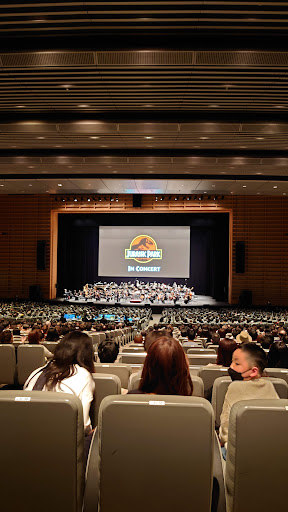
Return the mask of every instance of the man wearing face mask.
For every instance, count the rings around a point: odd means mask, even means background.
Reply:
[[[221,444],[227,448],[229,417],[231,408],[233,404],[241,400],[260,399],[272,399],[279,398],[272,383],[267,378],[262,377],[264,369],[266,365],[266,355],[263,349],[254,343],[244,343],[233,352],[232,362],[228,371],[233,382],[229,386],[226,394],[220,419],[220,428],[219,433]],[[222,455],[225,457],[225,449]]]

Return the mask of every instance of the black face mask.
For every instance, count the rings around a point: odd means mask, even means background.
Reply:
[[[239,372],[238,372],[230,367],[228,369],[228,373],[232,380],[232,381],[239,380],[244,380],[244,379],[241,373]]]

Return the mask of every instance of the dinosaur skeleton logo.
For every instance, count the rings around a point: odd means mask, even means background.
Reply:
[[[147,235],[139,235],[134,238],[130,244],[130,248],[125,250],[125,259],[133,259],[138,262],[142,263],[145,262],[149,262],[155,259],[162,259],[162,249],[158,249],[155,240],[151,236]]]

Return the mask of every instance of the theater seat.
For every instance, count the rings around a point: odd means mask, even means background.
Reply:
[[[40,510],[44,512],[81,512],[82,507],[84,484],[84,457],[83,448],[84,440],[83,411],[81,401],[76,397],[70,394],[38,391],[0,391],[0,431],[1,475],[1,510],[7,512],[21,511],[26,512]]]
[[[208,364],[216,364],[217,356],[218,355],[214,352],[211,354],[203,354],[191,355],[187,354],[187,356],[189,360],[189,365],[199,365],[204,366]]]
[[[201,378],[192,374],[191,377],[193,385],[193,396],[204,397],[204,386],[203,382]],[[138,390],[140,382],[141,378],[141,374],[132,373],[129,379],[128,390],[129,391],[134,390]]]
[[[94,373],[92,376],[95,383],[94,399],[91,404],[90,409],[90,416],[93,429],[98,425],[98,417],[99,409],[101,402],[106,396],[115,395],[121,394],[121,382],[119,377],[115,375],[111,374]]]
[[[220,425],[220,417],[222,410],[225,397],[228,387],[232,382],[230,376],[224,376],[217,378],[214,382],[212,393],[212,406],[214,411],[215,419],[215,425],[217,429]],[[272,377],[268,379],[272,382],[279,397],[284,399],[288,398],[288,384],[282,379]]]
[[[126,353],[124,354],[128,353],[132,354],[139,353],[143,353],[144,351],[144,350],[143,346],[136,347],[126,346],[128,347],[124,347],[121,351],[121,354]]]
[[[204,383],[204,393],[208,391],[210,388],[211,390],[215,379],[219,377],[224,375],[228,375],[228,368],[219,366],[220,367],[204,367],[200,368],[199,373],[199,375],[202,379]]]
[[[127,389],[128,388],[128,384],[129,378],[132,372],[131,367],[128,365],[117,363],[95,363],[94,366],[95,369],[95,373],[101,373],[117,375],[120,379],[122,387]]]
[[[11,344],[0,344],[0,384],[6,384],[13,385],[15,381],[16,367],[15,347]]]
[[[45,365],[46,362],[44,354],[44,347],[41,345],[32,345],[26,344],[18,347],[17,352],[17,361],[18,381],[20,385],[23,385],[31,373],[36,369]]]
[[[265,370],[269,377],[275,377],[280,378],[284,380],[288,383],[288,369],[280,368],[265,368]]]
[[[52,353],[54,354],[56,348],[59,342],[59,341],[52,342],[46,341],[45,341],[41,344],[44,346]]]
[[[146,356],[146,352],[141,352],[143,353],[137,353],[133,354],[129,353],[121,353],[118,358],[119,362],[119,363],[128,364],[143,364],[145,360]]]
[[[200,355],[208,355],[210,354],[215,355],[216,353],[217,352],[213,349],[207,348],[188,348],[187,352],[188,356],[189,354]]]
[[[232,406],[230,415],[226,469],[226,482],[227,512],[272,512],[287,512],[287,471],[288,449],[287,437],[288,427],[288,400],[282,399],[280,400],[250,400],[238,402]]]
[[[104,398],[99,410],[98,441],[95,436],[89,463],[85,493],[84,512],[95,512],[97,508],[97,489],[99,495],[101,512],[131,512],[137,510],[137,512],[172,512],[192,509],[200,512],[210,512],[212,483],[214,440],[214,418],[211,406],[204,398],[160,395],[128,395]]]

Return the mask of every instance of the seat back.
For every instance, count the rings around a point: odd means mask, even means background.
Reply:
[[[133,347],[129,346],[125,347],[121,350],[121,354],[126,353],[134,354],[135,353],[143,353],[144,351],[144,349],[142,345],[138,347]]]
[[[191,377],[193,385],[193,396],[204,397],[204,386],[203,382],[201,378],[193,374],[192,373]],[[141,373],[132,373],[130,376],[128,386],[128,391],[134,390],[138,390],[140,382],[141,378]]]
[[[52,342],[48,341],[45,341],[41,344],[44,346],[52,353],[54,354],[56,348],[59,342],[58,341]]]
[[[99,439],[100,483],[100,512],[122,511],[135,509],[139,512],[151,512],[185,510],[188,504],[193,502],[193,509],[203,512],[210,512],[211,502],[212,472],[214,439],[214,421],[212,406],[204,398],[160,395],[128,395],[119,397],[107,397],[100,406],[98,431]],[[149,492],[143,491],[143,479],[140,475],[149,475]],[[123,468],[134,468],[129,474],[129,480]],[[135,470],[139,465],[141,460],[141,469]],[[113,481],[113,493],[110,485]]]
[[[215,419],[215,426],[218,427],[220,426],[220,417],[222,410],[225,397],[228,387],[232,381],[229,376],[224,376],[217,378],[214,382],[212,393],[212,406],[214,411]],[[282,379],[272,377],[268,379],[272,382],[279,397],[285,399],[288,397],[288,384]]]
[[[228,376],[228,368],[218,366],[220,367],[204,367],[200,368],[199,373],[199,375],[202,379],[204,383],[204,392],[209,390],[213,385],[215,379],[219,377],[224,375]]]
[[[129,378],[132,372],[130,366],[128,365],[117,363],[97,363],[95,364],[94,365],[95,369],[95,373],[101,373],[117,375],[120,379],[122,387],[128,389],[128,384]]]
[[[201,348],[188,348],[187,352],[188,356],[189,354],[200,355],[208,355],[210,354],[215,355],[216,353],[217,352],[213,349]]]
[[[92,376],[95,383],[94,398],[91,404],[90,409],[90,416],[91,420],[92,428],[95,428],[98,424],[98,418],[99,408],[102,401],[106,396],[115,395],[121,394],[121,385],[120,378],[116,375],[111,374],[94,373]]]
[[[288,383],[288,369],[278,368],[265,368],[265,370],[269,377],[275,377],[280,378],[284,380]]]
[[[66,510],[70,512],[81,512],[82,508],[84,481],[84,441],[83,410],[81,402],[78,398],[70,394],[38,391],[0,391],[0,441],[1,463],[5,469],[1,475],[1,509],[7,511],[25,511],[38,509],[42,512],[62,512]],[[19,477],[16,484],[11,475],[15,474],[15,466]]]
[[[189,342],[185,342],[182,346],[183,349],[186,354],[188,350],[192,348],[201,349],[203,349],[203,345],[201,343]]]
[[[118,359],[119,361],[119,363],[128,364],[143,364],[145,360],[146,356],[146,352],[140,352],[142,353],[137,353],[133,354],[129,353],[122,353],[120,354]]]
[[[104,341],[106,340],[106,336],[105,332],[100,332],[99,334],[100,342]]]
[[[18,381],[20,385],[23,385],[31,373],[36,369],[45,365],[44,347],[41,345],[32,345],[26,344],[24,345],[20,345],[17,350],[17,361]]]
[[[286,471],[288,455],[288,444],[286,440],[288,429],[288,399],[265,400],[246,400],[235,403],[231,409],[229,424],[228,443],[226,469],[227,512],[250,512],[254,511],[269,512],[273,510],[281,512],[286,510],[287,495],[286,490],[287,480]]]
[[[216,364],[217,356],[218,355],[214,352],[213,354],[207,354],[209,355],[204,354],[198,355],[191,355],[187,354],[187,356],[189,360],[189,365],[199,365],[204,366],[208,364]]]
[[[16,368],[15,346],[11,344],[0,344],[0,384],[8,384],[13,385],[15,380]]]

